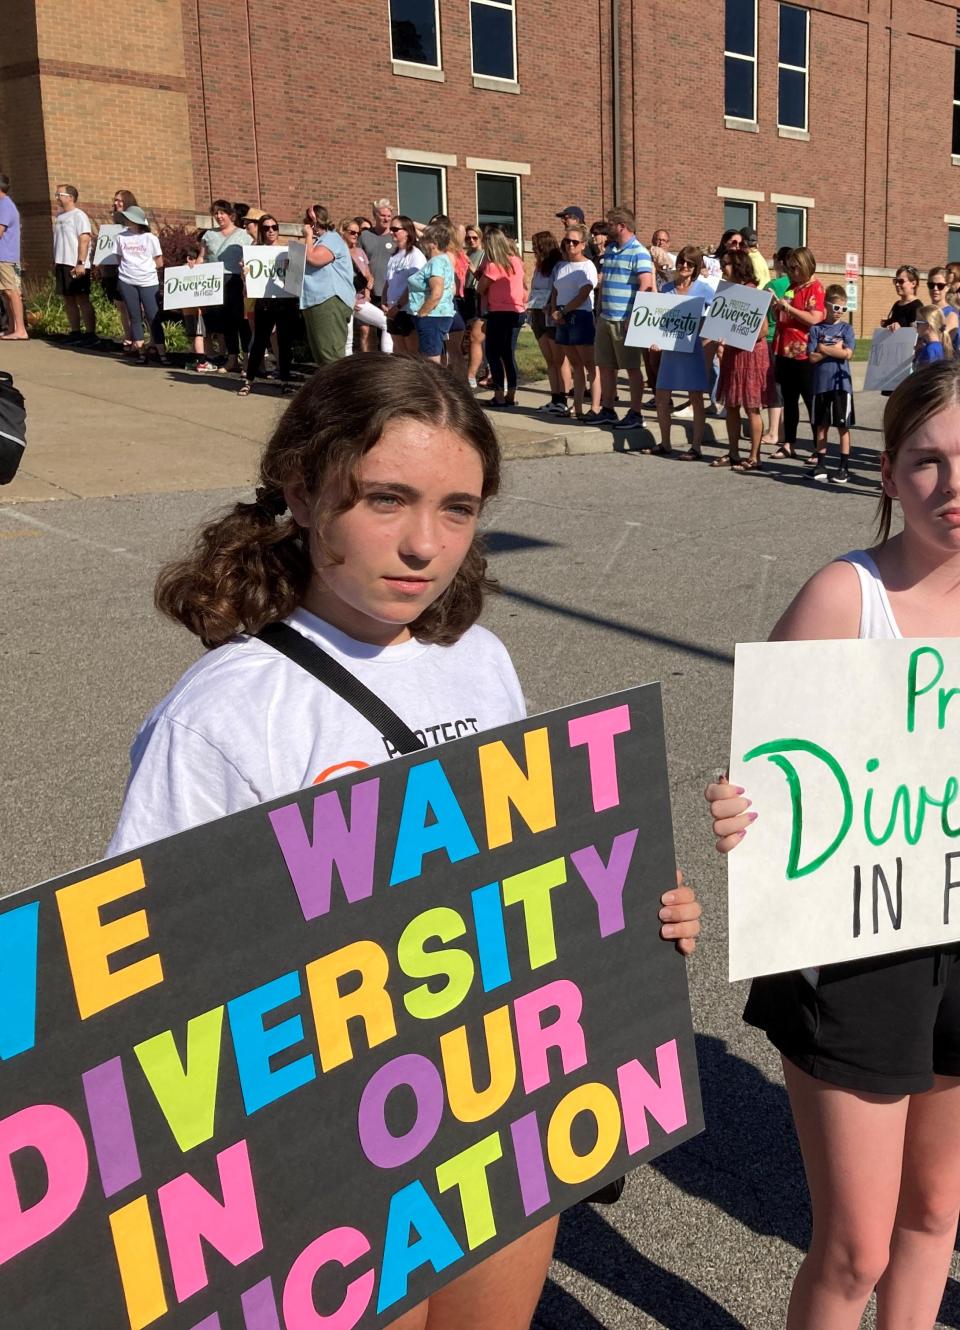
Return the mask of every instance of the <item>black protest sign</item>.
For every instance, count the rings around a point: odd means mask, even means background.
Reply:
[[[674,859],[659,687],[654,684],[457,741],[217,821],[0,901],[0,1307],[16,1330],[143,1330],[338,1330],[381,1326],[537,1224],[703,1128],[683,958],[658,936],[658,896],[674,884]]]

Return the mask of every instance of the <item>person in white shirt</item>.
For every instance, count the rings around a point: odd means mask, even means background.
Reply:
[[[569,364],[573,382],[574,412],[578,421],[586,419],[583,408],[586,388],[589,384],[591,396],[591,418],[597,418],[601,405],[600,379],[595,369],[594,354],[595,323],[594,316],[594,294],[599,278],[595,264],[585,257],[587,231],[582,224],[569,225],[561,242],[562,260],[553,270],[549,311],[551,321],[556,328],[556,342]]]
[[[96,314],[90,299],[90,272],[93,236],[92,225],[86,213],[77,206],[78,191],[73,185],[63,184],[56,187],[55,198],[59,211],[54,220],[53,254],[55,289],[63,297],[66,315],[70,329],[66,341],[96,345]],[[81,333],[81,319],[85,333]]]
[[[161,363],[167,364],[164,334],[159,307],[159,271],[163,266],[163,255],[158,237],[151,233],[146,215],[138,205],[130,205],[119,214],[128,225],[116,238],[118,262],[118,292],[125,305],[130,322],[132,343],[143,364],[147,362],[147,349],[144,342],[144,315],[150,327],[153,351]]]
[[[418,242],[415,223],[407,216],[399,214],[391,218],[389,230],[397,247],[387,262],[383,298],[383,304],[387,318],[387,328],[393,339],[394,353],[412,356],[419,355],[419,341],[415,323],[407,308],[409,275],[426,265],[427,259]]]
[[[375,353],[333,361],[308,379],[280,420],[261,460],[255,502],[242,502],[205,528],[192,552],[160,573],[156,603],[211,648],[152,713],[132,746],[132,772],[110,854],[124,853],[140,844],[395,756],[379,730],[340,697],[253,633],[280,620],[325,650],[381,697],[429,746],[523,718],[525,702],[510,659],[500,640],[475,623],[482,609],[486,568],[478,528],[484,505],[498,490],[501,458],[493,428],[468,389],[440,366],[422,359]],[[554,1217],[518,1238],[391,1323],[391,1330],[460,1330],[528,1330],[552,1254],[557,1221]],[[690,889],[681,885],[664,895],[660,932],[689,954],[698,931],[699,907]]]

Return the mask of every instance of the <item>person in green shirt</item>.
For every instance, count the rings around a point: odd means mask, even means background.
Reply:
[[[785,270],[786,257],[791,253],[789,246],[784,246],[777,250],[773,258],[774,277],[762,288],[772,291],[777,298],[782,299],[786,297],[791,284]],[[768,408],[768,427],[761,439],[762,444],[778,445],[781,441],[782,399],[778,384],[777,393],[777,404]],[[768,321],[767,341],[772,344],[776,326],[776,319],[771,317]]]

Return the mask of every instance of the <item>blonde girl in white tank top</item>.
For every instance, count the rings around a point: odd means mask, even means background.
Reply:
[[[960,1201],[960,1075],[931,1075],[932,1088],[922,1093],[892,1094],[867,1093],[810,1075],[784,1055],[784,1075],[803,1155],[813,1208],[813,1239],[793,1286],[786,1330],[855,1330],[876,1286],[878,1330],[930,1330],[937,1316],[955,1242]],[[914,374],[892,394],[884,414],[883,492],[879,512],[879,543],[870,550],[853,551],[820,570],[804,586],[774,628],[770,640],[960,636],[960,371],[943,361]],[[753,818],[745,792],[723,781],[707,788],[718,851],[729,853],[743,839]],[[901,506],[904,530],[890,536],[893,503]],[[947,1038],[958,1038],[955,1004],[945,1024]]]

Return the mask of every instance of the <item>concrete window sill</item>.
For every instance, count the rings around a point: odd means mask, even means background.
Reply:
[[[445,82],[445,72],[441,69],[398,61],[392,61],[392,73],[398,76],[438,82]]]
[[[520,94],[519,83],[482,76],[473,75],[472,83],[475,88],[511,94]]]
[[[781,138],[799,141],[810,141],[811,136],[808,131],[787,127],[778,127],[778,136]]]
[[[724,122],[725,128],[736,131],[752,133],[759,133],[759,124],[755,121],[747,121],[729,117],[724,117]]]

